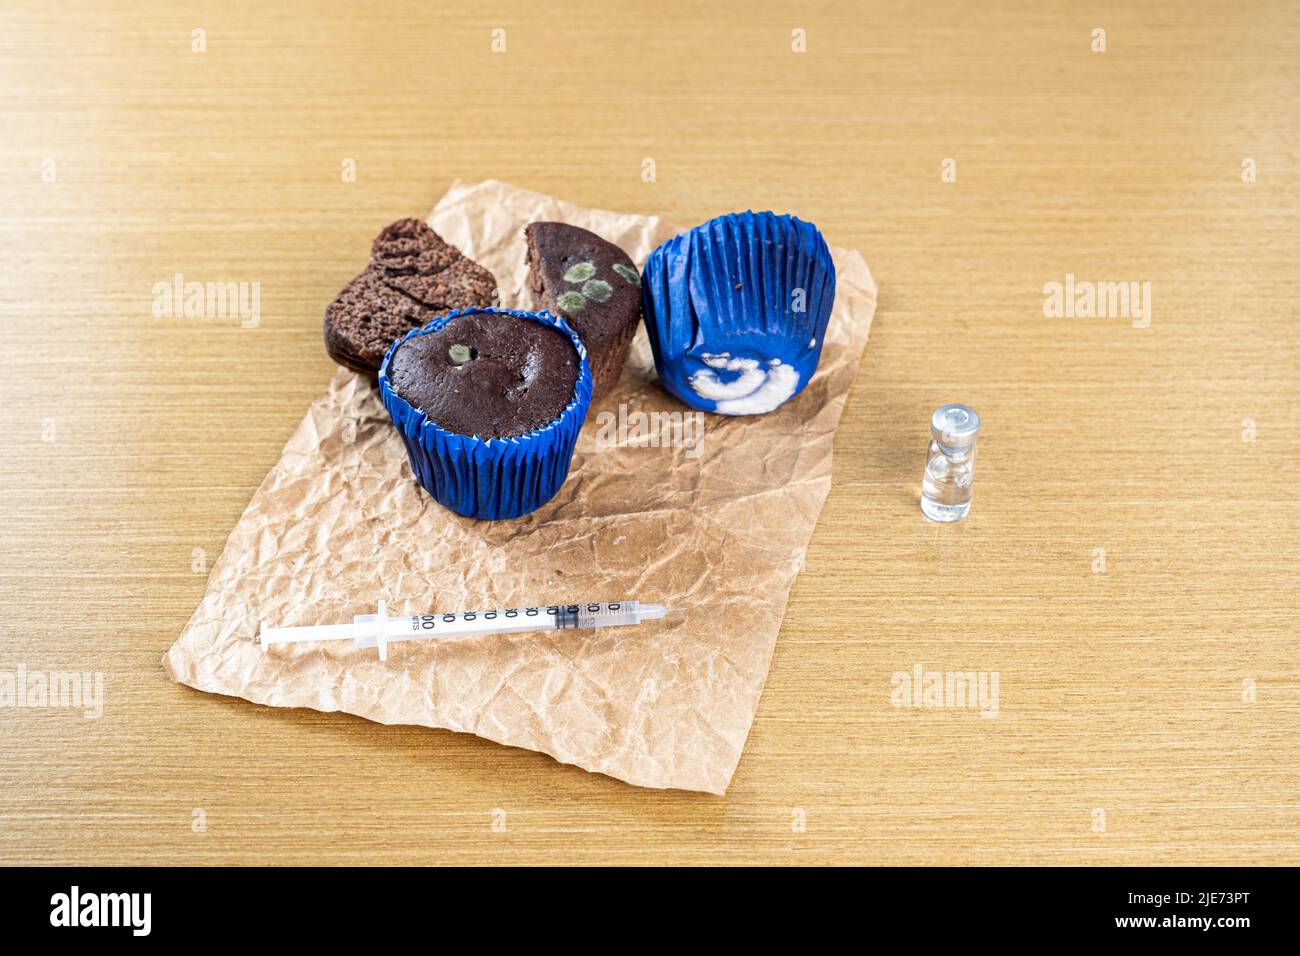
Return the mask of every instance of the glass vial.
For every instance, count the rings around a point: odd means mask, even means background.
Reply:
[[[965,517],[970,510],[977,434],[980,427],[980,416],[969,406],[954,403],[941,406],[932,414],[931,435],[923,478],[920,505],[925,517],[938,522],[953,522]]]

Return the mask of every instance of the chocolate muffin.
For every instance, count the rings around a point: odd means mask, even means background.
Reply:
[[[323,324],[327,354],[340,364],[374,377],[390,345],[406,333],[451,310],[493,305],[497,289],[492,275],[443,240],[423,220],[402,219],[386,227],[373,242],[370,265],[352,280],[327,308]]]
[[[453,312],[409,333],[389,350],[378,374],[380,397],[405,445],[415,478],[440,504],[466,517],[487,519],[517,518],[538,509],[555,495],[566,478],[591,397],[591,376],[585,345],[563,318],[547,313],[487,309]]]
[[[594,385],[593,403],[608,393],[618,381],[640,319],[641,305],[640,275],[630,257],[617,246],[588,231],[569,224],[557,222],[533,222],[525,228],[533,305],[563,316],[582,339],[588,350]]]
[[[436,331],[407,339],[396,348],[388,366],[388,376],[396,393],[442,428],[459,434],[489,439],[525,435],[555,420],[572,400],[580,368],[580,358],[571,341],[557,330],[507,313],[474,313],[457,315]]]

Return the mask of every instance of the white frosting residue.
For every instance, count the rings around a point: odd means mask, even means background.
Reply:
[[[726,383],[713,371],[702,370],[692,375],[690,381],[695,392],[707,400],[720,401],[747,396],[762,386],[766,378],[766,373],[760,369],[758,359],[732,358],[729,353],[701,355],[701,360],[712,369],[720,369],[740,372],[739,376]]]
[[[720,414],[733,415],[761,414],[773,410],[793,395],[799,383],[799,374],[794,368],[782,364],[779,358],[769,360],[767,369],[762,368],[758,359],[734,358],[728,353],[702,355],[701,359],[709,368],[690,375],[690,384],[693,390],[704,399],[717,402],[715,411]],[[713,369],[723,370],[740,373],[734,380],[724,382]]]

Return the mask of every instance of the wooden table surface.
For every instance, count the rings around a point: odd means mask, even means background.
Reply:
[[[1300,10],[1293,3],[901,4],[573,4],[565,15],[533,3],[236,5],[56,4],[8,3],[0,32],[0,298],[4,450],[0,465],[0,672],[102,672],[103,717],[68,708],[0,707],[0,861],[50,863],[1300,863],[1300,585],[1295,482],[1299,461]],[[866,257],[880,285],[880,310],[835,443],[834,485],[793,594],[749,743],[727,796],[643,790],[473,737],[305,711],[278,711],[170,684],[158,663],[204,593],[206,574],[250,496],[333,371],[320,342],[320,315],[383,223],[427,210],[454,178],[499,178],[591,206],[655,214],[684,225],[745,207],[795,212]],[[985,418],[973,514],[956,527],[926,524],[916,505],[930,410],[947,400],[972,403]],[[155,317],[152,287],[180,273],[189,281],[260,282],[261,320]],[[894,674],[921,669],[998,674],[998,712],[893,706]],[[1149,281],[1151,320],[1044,316],[1045,284]]]

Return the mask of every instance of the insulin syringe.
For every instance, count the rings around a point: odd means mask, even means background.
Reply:
[[[387,660],[387,644],[403,641],[459,638],[495,634],[632,625],[661,618],[674,610],[658,604],[642,604],[636,601],[577,604],[389,617],[385,602],[380,600],[376,614],[355,616],[352,623],[296,627],[261,627],[259,638],[263,651],[276,644],[352,639],[359,648],[377,647],[380,660]]]

